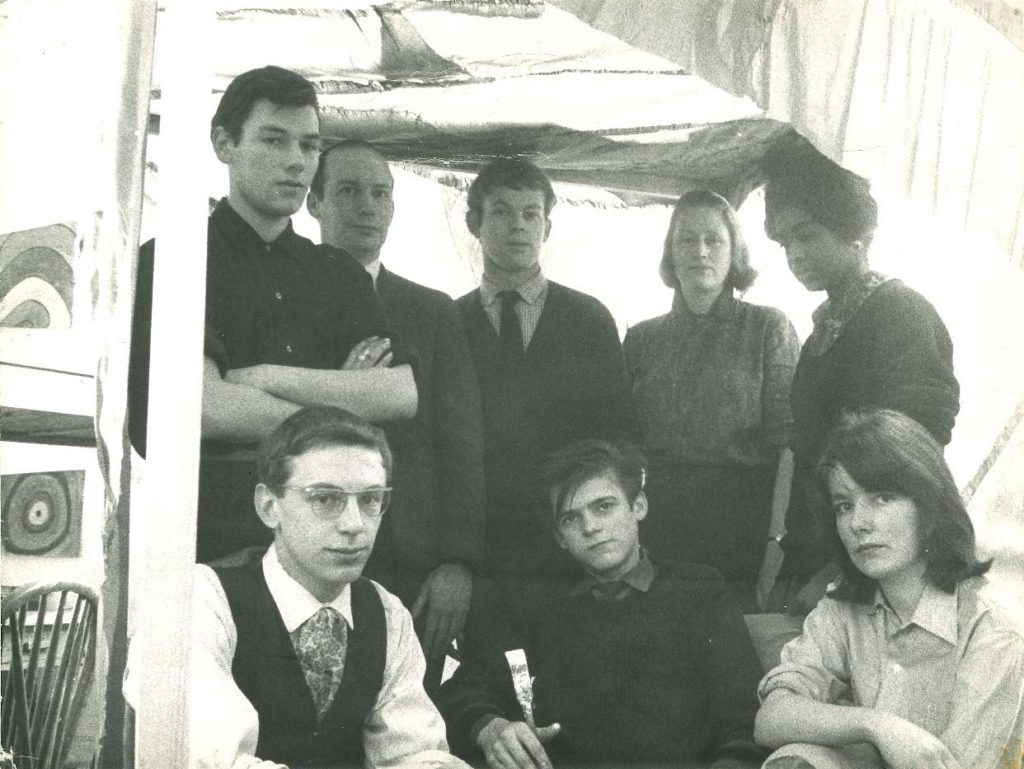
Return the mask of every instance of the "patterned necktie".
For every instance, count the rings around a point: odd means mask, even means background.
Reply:
[[[318,721],[322,720],[332,702],[343,675],[347,646],[348,625],[336,610],[325,606],[291,634],[296,654],[317,709]]]
[[[516,310],[516,304],[520,299],[518,292],[513,290],[500,291],[497,295],[501,300],[501,309],[499,321],[499,335],[500,347],[505,358],[513,361],[522,358],[524,349],[524,342],[518,314]]]

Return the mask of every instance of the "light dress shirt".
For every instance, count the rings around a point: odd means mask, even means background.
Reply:
[[[500,318],[502,302],[497,294],[505,290],[514,290],[520,298],[515,307],[520,323],[524,350],[527,349],[538,324],[548,292],[548,282],[543,273],[538,271],[535,275],[520,285],[510,289],[506,287],[498,287],[485,276],[481,280],[480,290],[481,304],[496,333],[500,334]]]
[[[806,618],[802,634],[782,648],[781,663],[762,679],[758,693],[761,700],[778,688],[822,702],[874,708],[902,717],[938,737],[966,769],[994,769],[1014,765],[1006,762],[1009,756],[1018,759],[1024,746],[1024,638],[1021,609],[995,601],[984,577],[962,581],[953,595],[928,585],[910,619],[902,623],[878,591],[872,604],[855,604],[825,597]],[[813,755],[844,752],[815,746],[784,746],[774,755]],[[864,746],[850,746],[851,754],[861,757],[857,761],[811,762],[815,766],[866,766]]]
[[[212,569],[199,563],[195,568],[190,711],[190,769],[271,769],[282,765],[254,757],[258,737],[258,713],[235,684],[231,671],[237,641],[236,628],[221,582]],[[449,754],[442,718],[421,687],[426,666],[410,614],[396,597],[375,583],[384,608],[387,636],[386,659],[382,687],[375,706],[362,726],[367,768],[376,769],[399,767],[440,767],[465,768],[466,764]],[[335,609],[352,629],[351,589],[347,586],[335,600],[324,605],[286,573],[281,564],[272,545],[262,561],[268,588],[290,634],[325,605]],[[132,643],[124,689],[127,701],[134,706],[138,699],[138,643]]]
[[[379,258],[366,265],[363,265],[364,269],[369,273],[373,281],[374,288],[376,288],[381,268],[381,262]]]

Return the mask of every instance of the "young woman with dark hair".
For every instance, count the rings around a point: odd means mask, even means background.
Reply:
[[[982,769],[1009,766],[1018,758],[1024,736],[1024,640],[1019,609],[999,605],[990,594],[983,576],[990,564],[976,558],[974,530],[937,441],[914,420],[896,411],[877,410],[844,416],[829,437],[817,473],[819,506],[826,510],[841,577],[807,618],[802,635],[783,648],[780,665],[768,673],[758,688],[762,703],[755,732],[759,743],[778,749],[764,766],[779,769],[885,766],[889,769]]]

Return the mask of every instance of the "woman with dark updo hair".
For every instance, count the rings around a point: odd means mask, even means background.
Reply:
[[[843,410],[886,408],[904,412],[926,428],[941,445],[948,444],[959,407],[959,386],[953,371],[951,338],[941,318],[927,299],[904,283],[871,270],[868,257],[879,213],[867,182],[824,157],[806,142],[781,147],[766,158],[765,228],[768,236],[783,246],[791,272],[810,291],[825,291],[828,297],[814,313],[814,329],[802,348],[794,377],[791,402],[794,420],[793,447],[796,465],[793,489],[786,518],[785,558],[771,608],[786,608],[792,613],[807,613],[817,602],[836,571],[823,546],[822,533],[809,509],[806,496],[811,474],[822,449],[824,438]]]
[[[695,190],[680,196],[672,215],[659,270],[662,280],[676,292],[670,313],[632,326],[625,337],[624,350],[649,467],[647,490],[650,512],[642,527],[643,542],[655,557],[710,564],[719,569],[730,582],[745,611],[757,611],[756,583],[770,584],[782,558],[778,543],[782,532],[771,530],[773,503],[780,528],[791,481],[789,388],[800,344],[790,321],[777,309],[750,304],[735,297],[753,283],[755,276],[735,212],[727,200],[711,191]]]

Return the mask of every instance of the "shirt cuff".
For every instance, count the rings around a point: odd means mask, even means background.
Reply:
[[[769,694],[776,690],[783,690],[818,701],[827,701],[822,695],[821,686],[815,686],[800,670],[798,665],[788,665],[784,663],[767,674],[759,684],[757,692],[759,700],[763,703]]]

